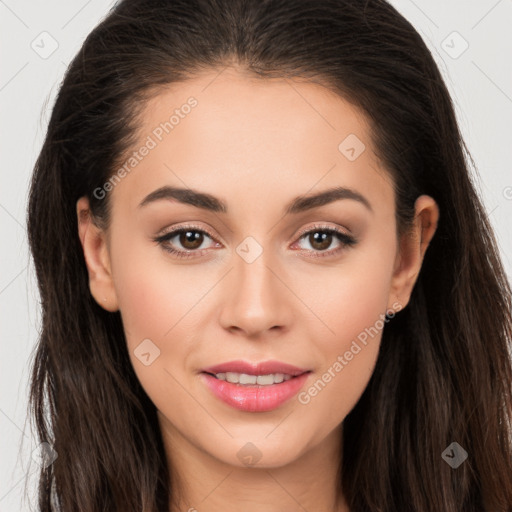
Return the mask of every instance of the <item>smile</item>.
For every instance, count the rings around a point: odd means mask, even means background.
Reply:
[[[243,373],[227,372],[225,373],[221,373],[213,374],[213,376],[220,380],[226,381],[233,384],[245,385],[254,385],[265,386],[282,383],[281,382],[290,380],[293,376],[288,374],[278,373],[263,375],[252,375]]]
[[[215,397],[231,407],[246,412],[267,412],[278,408],[288,401],[300,391],[312,370],[275,360],[269,360],[257,363],[243,360],[234,360],[203,368],[200,375],[206,386]]]

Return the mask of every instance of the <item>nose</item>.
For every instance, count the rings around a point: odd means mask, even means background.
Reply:
[[[233,333],[239,333],[251,338],[263,336],[269,331],[278,333],[289,329],[294,309],[293,298],[293,292],[290,290],[286,273],[275,261],[270,262],[265,250],[258,258],[250,263],[237,255],[234,256],[234,267],[224,281],[224,290],[226,299],[223,303],[220,315],[220,322],[223,328]]]

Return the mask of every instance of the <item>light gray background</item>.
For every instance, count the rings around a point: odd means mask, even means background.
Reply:
[[[35,502],[34,488],[38,467],[32,460],[32,451],[40,453],[26,415],[29,369],[40,320],[37,288],[26,239],[25,216],[29,177],[41,146],[54,99],[67,64],[78,50],[86,36],[115,2],[99,0],[0,0],[0,135],[1,151],[0,224],[1,228],[0,267],[0,318],[1,334],[0,357],[0,512],[27,511]],[[497,236],[507,273],[512,276],[512,227],[509,219],[512,213],[512,30],[512,0],[392,0],[392,4],[416,27],[429,46],[446,80],[455,103],[462,131],[479,170],[476,180]],[[28,500],[23,499],[26,474],[30,475],[27,488]],[[45,54],[50,52],[57,43],[57,49],[49,56]]]

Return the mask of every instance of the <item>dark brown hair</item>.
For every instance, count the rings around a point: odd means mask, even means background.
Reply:
[[[408,306],[385,326],[376,368],[360,400],[344,420],[342,464],[338,481],[352,512],[483,512],[512,511],[512,434],[511,291],[501,263],[492,229],[469,173],[473,163],[458,128],[450,96],[429,50],[416,30],[385,0],[121,0],[90,34],[68,68],[53,109],[46,137],[33,173],[28,208],[28,234],[41,296],[42,330],[32,366],[30,404],[40,440],[51,444],[59,456],[50,466],[41,469],[38,501],[41,512],[60,509],[64,512],[124,512],[168,510],[173,490],[154,406],[142,388],[130,363],[119,312],[110,313],[99,307],[89,292],[87,271],[77,231],[76,199],[87,195],[96,221],[108,226],[110,201],[92,194],[114,173],[137,136],[138,122],[146,100],[167,85],[191,78],[198,72],[232,65],[260,79],[302,77],[324,85],[363,110],[371,124],[373,145],[395,186],[397,233],[405,233],[414,215],[414,201],[421,193],[433,196],[440,208],[439,227],[428,249]],[[468,459],[455,470],[440,455],[454,441],[468,451]]]

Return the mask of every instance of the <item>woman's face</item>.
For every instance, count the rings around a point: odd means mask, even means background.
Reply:
[[[204,74],[185,83],[175,84],[148,102],[139,131],[139,140],[116,179],[94,193],[99,197],[108,190],[112,207],[111,225],[105,234],[82,218],[80,233],[89,269],[91,293],[109,311],[120,309],[131,362],[143,388],[156,406],[163,432],[173,446],[186,445],[229,465],[283,466],[338,437],[340,425],[362,395],[373,371],[386,318],[406,306],[425,249],[418,239],[398,246],[392,181],[374,154],[365,117],[356,108],[319,85],[296,80],[257,80],[228,69]],[[419,203],[426,219],[431,205],[425,195]],[[250,367],[272,360],[274,366]],[[231,383],[239,377],[248,384]]]

